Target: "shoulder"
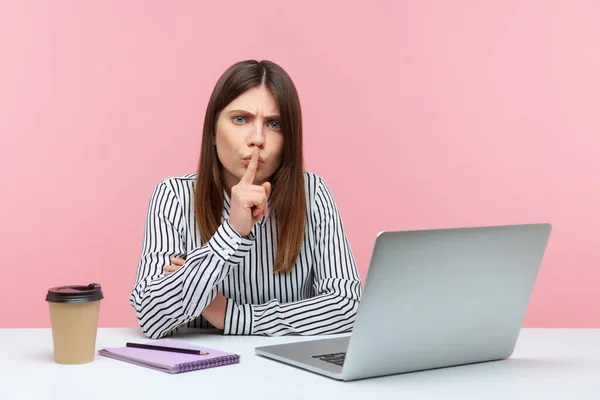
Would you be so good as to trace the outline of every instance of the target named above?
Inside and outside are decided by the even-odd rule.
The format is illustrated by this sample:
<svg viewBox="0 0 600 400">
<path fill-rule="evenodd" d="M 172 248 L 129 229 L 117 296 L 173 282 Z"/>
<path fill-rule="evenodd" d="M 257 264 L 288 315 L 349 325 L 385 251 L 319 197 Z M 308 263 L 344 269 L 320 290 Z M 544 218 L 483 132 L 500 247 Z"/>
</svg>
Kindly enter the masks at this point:
<svg viewBox="0 0 600 400">
<path fill-rule="evenodd" d="M 311 217 L 312 222 L 315 229 L 322 225 L 334 220 L 340 218 L 340 214 L 338 206 L 330 189 L 324 177 L 313 172 L 304 171 L 304 175 L 306 187 L 306 192 L 308 213 Z"/>
<path fill-rule="evenodd" d="M 166 177 L 156 183 L 153 189 L 153 196 L 156 196 L 160 193 L 164 193 L 168 197 L 174 197 L 178 199 L 186 198 L 192 195 L 194 188 L 197 174 L 193 173 L 183 175 Z"/>
<path fill-rule="evenodd" d="M 336 206 L 330 189 L 324 177 L 316 173 L 309 171 L 304 171 L 305 188 L 308 206 L 314 211 L 315 211 L 323 207 L 335 207 Z"/>
<path fill-rule="evenodd" d="M 311 171 L 303 171 L 304 180 L 307 199 L 312 200 L 317 194 L 321 190 L 321 186 L 325 184 L 325 181 L 323 177 L 316 173 Z"/>
</svg>

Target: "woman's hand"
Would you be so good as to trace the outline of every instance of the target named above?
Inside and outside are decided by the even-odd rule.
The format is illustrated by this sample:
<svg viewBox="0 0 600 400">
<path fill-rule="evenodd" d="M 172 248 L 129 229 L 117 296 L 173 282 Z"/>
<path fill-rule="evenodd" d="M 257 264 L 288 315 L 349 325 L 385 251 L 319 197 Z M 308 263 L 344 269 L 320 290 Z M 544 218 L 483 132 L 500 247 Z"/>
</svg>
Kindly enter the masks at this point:
<svg viewBox="0 0 600 400">
<path fill-rule="evenodd" d="M 238 184 L 231 188 L 231 203 L 229 221 L 232 227 L 243 237 L 248 236 L 253 226 L 257 222 L 264 216 L 268 216 L 268 199 L 271 189 L 270 183 L 266 182 L 261 185 L 254 185 L 253 183 L 257 168 L 259 156 L 258 148 L 255 148 L 253 152 L 246 172 Z"/>
<path fill-rule="evenodd" d="M 175 257 L 170 257 L 170 260 L 171 264 L 167 266 L 163 267 L 164 274 L 166 275 L 174 271 L 183 265 L 184 265 L 185 261 L 184 259 Z"/>
</svg>

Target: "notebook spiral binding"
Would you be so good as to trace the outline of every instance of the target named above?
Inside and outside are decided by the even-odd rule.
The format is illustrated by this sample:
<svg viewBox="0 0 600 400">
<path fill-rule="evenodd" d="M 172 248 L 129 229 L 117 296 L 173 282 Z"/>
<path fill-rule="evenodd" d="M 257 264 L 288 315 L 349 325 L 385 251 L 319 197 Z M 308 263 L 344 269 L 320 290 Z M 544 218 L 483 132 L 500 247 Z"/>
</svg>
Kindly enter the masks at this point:
<svg viewBox="0 0 600 400">
<path fill-rule="evenodd" d="M 234 354 L 216 358 L 206 361 L 202 360 L 188 363 L 177 364 L 177 368 L 182 372 L 197 370 L 207 368 L 224 365 L 228 365 L 238 363 L 240 359 L 239 355 Z"/>
</svg>

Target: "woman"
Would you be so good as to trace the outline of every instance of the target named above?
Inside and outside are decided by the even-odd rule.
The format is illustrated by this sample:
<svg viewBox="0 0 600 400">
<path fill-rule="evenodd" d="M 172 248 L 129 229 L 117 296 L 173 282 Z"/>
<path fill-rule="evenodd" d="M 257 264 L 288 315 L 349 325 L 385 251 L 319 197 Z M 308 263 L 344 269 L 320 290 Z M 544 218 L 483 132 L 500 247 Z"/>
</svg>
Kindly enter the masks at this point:
<svg viewBox="0 0 600 400">
<path fill-rule="evenodd" d="M 166 337 L 183 328 L 218 328 L 225 334 L 264 335 L 274 336 L 290 334 L 309 335 L 346 332 L 352 329 L 362 291 L 354 257 L 343 229 L 342 220 L 327 184 L 316 174 L 303 171 L 301 108 L 295 86 L 286 71 L 270 61 L 242 61 L 231 66 L 218 80 L 207 107 L 204 124 L 198 173 L 165 179 L 154 188 L 150 201 L 141 254 L 130 299 L 143 332 L 150 338 Z"/>
</svg>

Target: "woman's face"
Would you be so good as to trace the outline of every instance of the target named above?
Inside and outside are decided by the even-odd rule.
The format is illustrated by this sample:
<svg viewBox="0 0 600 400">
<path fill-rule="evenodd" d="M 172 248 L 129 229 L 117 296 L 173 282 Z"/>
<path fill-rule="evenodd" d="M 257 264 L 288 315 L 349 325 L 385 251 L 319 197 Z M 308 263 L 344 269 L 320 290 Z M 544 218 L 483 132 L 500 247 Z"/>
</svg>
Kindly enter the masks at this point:
<svg viewBox="0 0 600 400">
<path fill-rule="evenodd" d="M 222 110 L 217 120 L 216 135 L 216 147 L 218 158 L 222 165 L 228 193 L 230 192 L 231 187 L 237 184 L 246 171 L 250 157 L 255 147 L 259 149 L 260 159 L 255 177 L 254 184 L 259 185 L 267 181 L 280 166 L 283 146 L 283 135 L 281 128 L 278 104 L 272 95 L 263 85 L 248 90 L 236 98 Z"/>
</svg>

